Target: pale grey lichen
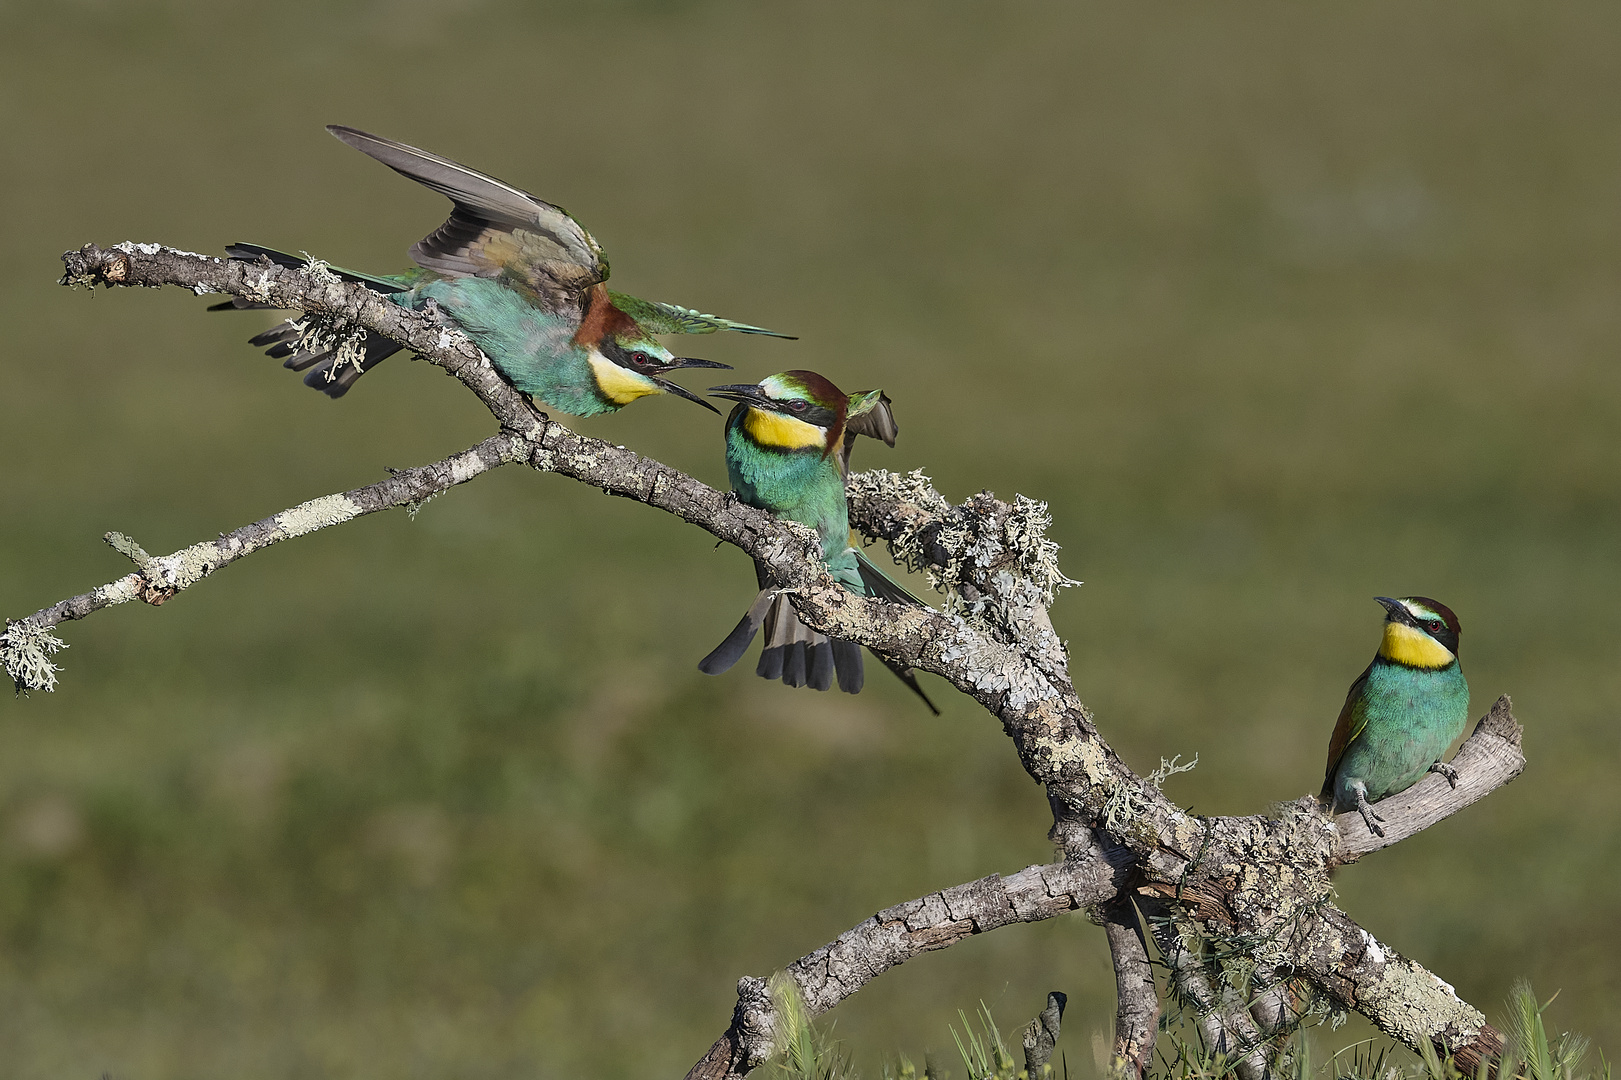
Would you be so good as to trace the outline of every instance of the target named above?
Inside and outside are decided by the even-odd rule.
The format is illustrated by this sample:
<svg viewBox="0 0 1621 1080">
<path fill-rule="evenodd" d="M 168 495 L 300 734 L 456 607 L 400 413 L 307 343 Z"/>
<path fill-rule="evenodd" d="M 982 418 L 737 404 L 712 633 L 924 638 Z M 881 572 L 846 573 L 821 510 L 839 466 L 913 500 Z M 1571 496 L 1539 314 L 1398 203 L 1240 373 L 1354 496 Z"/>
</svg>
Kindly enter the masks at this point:
<svg viewBox="0 0 1621 1080">
<path fill-rule="evenodd" d="M 1060 546 L 1045 535 L 1053 520 L 1047 503 L 1016 494 L 1012 509 L 1004 526 L 1011 547 L 1017 553 L 1024 577 L 1040 589 L 1043 607 L 1050 607 L 1059 589 L 1079 586 L 1081 582 L 1066 576 L 1059 568 L 1057 558 Z"/>
<path fill-rule="evenodd" d="M 1250 996 L 1251 984 L 1258 965 L 1254 957 L 1236 952 L 1218 955 L 1212 958 L 1217 968 L 1220 982 L 1246 998 Z"/>
<path fill-rule="evenodd" d="M 972 679 L 975 692 L 1003 696 L 1002 709 L 1021 712 L 1040 701 L 1058 698 L 1060 694 L 1041 672 L 1027 663 L 1022 655 L 991 640 L 979 632 L 959 613 L 948 610 L 944 615 L 953 625 L 954 633 L 941 639 L 938 658 L 946 664 L 956 665 Z"/>
<path fill-rule="evenodd" d="M 243 283 L 243 298 L 260 303 L 272 303 L 271 289 L 272 281 L 268 270 L 261 270 L 256 278 L 250 274 L 244 274 Z"/>
<path fill-rule="evenodd" d="M 959 529 L 953 532 L 950 520 L 954 508 L 934 488 L 929 477 L 920 470 L 899 474 L 882 469 L 850 474 L 846 481 L 847 494 L 851 501 L 863 502 L 888 498 L 916 507 L 921 513 L 913 520 L 904 524 L 900 532 L 889 540 L 891 552 L 896 561 L 910 570 L 922 572 L 933 589 L 944 592 L 956 577 L 953 563 L 938 568 L 923 544 L 922 535 L 931 525 L 930 517 L 947 522 L 934 541 L 935 546 L 948 555 L 967 542 L 966 532 Z"/>
<path fill-rule="evenodd" d="M 325 285 L 335 285 L 342 284 L 342 279 L 332 271 L 330 264 L 324 260 L 316 258 L 305 251 L 299 252 L 305 258 L 305 264 L 299 271 L 308 279 L 318 284 Z"/>
<path fill-rule="evenodd" d="M 1123 830 L 1150 808 L 1150 804 L 1135 783 L 1119 782 L 1110 793 L 1103 808 L 1105 826 L 1108 831 L 1116 835 L 1124 835 Z M 1161 756 L 1159 768 L 1144 778 L 1158 790 L 1170 776 L 1191 771 L 1198 763 L 1197 752 L 1192 761 L 1185 764 L 1180 763 L 1180 753 L 1168 761 Z"/>
<path fill-rule="evenodd" d="M 1189 763 L 1180 764 L 1180 754 L 1176 754 L 1168 761 L 1161 756 L 1159 767 L 1146 778 L 1157 788 L 1162 789 L 1165 781 L 1171 776 L 1192 771 L 1197 767 L 1199 756 L 1197 752 Z"/>
<path fill-rule="evenodd" d="M 343 522 L 360 515 L 362 509 L 343 494 L 335 494 L 311 500 L 276 515 L 275 520 L 278 527 L 290 538 Z"/>
<path fill-rule="evenodd" d="M 433 492 L 419 499 L 410 500 L 403 505 L 409 520 L 414 521 L 416 517 L 425 506 L 444 492 Z"/>
<path fill-rule="evenodd" d="M 1125 827 L 1134 821 L 1149 808 L 1148 803 L 1140 797 L 1135 784 L 1121 781 L 1115 784 L 1103 807 L 1104 828 L 1110 833 L 1117 836 L 1124 835 Z"/>
<path fill-rule="evenodd" d="M 977 617 L 986 614 L 988 602 L 1010 609 L 1030 605 L 1049 607 L 1059 589 L 1079 584 L 1062 573 L 1057 564 L 1058 545 L 1045 536 L 1052 519 L 1045 503 L 1018 495 L 998 524 L 989 497 L 978 497 L 955 507 L 934 489 L 931 479 L 919 469 L 903 475 L 877 469 L 851 475 L 846 484 L 851 500 L 860 502 L 891 499 L 918 511 L 899 523 L 899 532 L 888 540 L 895 560 L 909 569 L 923 573 L 932 588 L 946 594 L 946 609 Z M 981 582 L 997 595 L 988 598 L 976 582 Z M 1002 616 L 1003 623 L 1020 621 L 1016 613 Z M 985 580 L 994 567 L 999 571 Z"/>
<path fill-rule="evenodd" d="M 292 323 L 299 333 L 298 347 L 313 354 L 330 350 L 334 354 L 332 362 L 325 368 L 325 381 L 332 382 L 349 366 L 360 372 L 365 355 L 365 341 L 369 331 L 338 314 L 306 312 Z M 327 276 L 334 281 L 339 280 L 328 272 Z M 324 263 L 315 269 L 324 270 Z"/>
<path fill-rule="evenodd" d="M 52 634 L 49 629 L 24 621 L 8 622 L 5 631 L 0 634 L 0 662 L 13 681 L 17 693 L 25 695 L 32 690 L 54 691 L 57 681 L 56 675 L 61 669 L 50 660 L 51 656 L 69 646 Z"/>
<path fill-rule="evenodd" d="M 216 263 L 220 261 L 216 258 L 198 253 L 170 247 L 156 243 L 142 243 L 126 241 L 114 245 L 112 249 L 128 254 L 156 255 L 163 252 L 194 259 L 207 259 Z"/>
</svg>

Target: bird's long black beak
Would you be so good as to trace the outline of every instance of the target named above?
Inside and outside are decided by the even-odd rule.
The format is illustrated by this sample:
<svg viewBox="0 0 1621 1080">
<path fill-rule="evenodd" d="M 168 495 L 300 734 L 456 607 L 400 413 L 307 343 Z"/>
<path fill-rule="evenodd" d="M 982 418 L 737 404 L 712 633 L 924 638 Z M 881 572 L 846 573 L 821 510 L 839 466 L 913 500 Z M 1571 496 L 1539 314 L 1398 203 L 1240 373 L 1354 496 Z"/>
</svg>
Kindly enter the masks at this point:
<svg viewBox="0 0 1621 1080">
<path fill-rule="evenodd" d="M 1376 601 L 1380 603 L 1387 611 L 1388 621 L 1394 621 L 1407 624 L 1412 624 L 1413 620 L 1409 611 L 1399 600 L 1387 597 L 1375 597 Z"/>
<path fill-rule="evenodd" d="M 757 384 L 729 384 L 709 387 L 710 396 L 719 397 L 748 404 L 757 404 L 765 401 L 764 396 Z"/>
<path fill-rule="evenodd" d="M 689 400 L 719 415 L 719 410 L 703 398 L 696 395 L 672 381 L 656 376 L 648 375 L 649 379 L 658 385 L 666 392 Z"/>
<path fill-rule="evenodd" d="M 685 368 L 710 368 L 728 370 L 732 370 L 731 365 L 704 359 L 685 357 L 674 357 L 663 365 L 666 369 Z"/>
</svg>

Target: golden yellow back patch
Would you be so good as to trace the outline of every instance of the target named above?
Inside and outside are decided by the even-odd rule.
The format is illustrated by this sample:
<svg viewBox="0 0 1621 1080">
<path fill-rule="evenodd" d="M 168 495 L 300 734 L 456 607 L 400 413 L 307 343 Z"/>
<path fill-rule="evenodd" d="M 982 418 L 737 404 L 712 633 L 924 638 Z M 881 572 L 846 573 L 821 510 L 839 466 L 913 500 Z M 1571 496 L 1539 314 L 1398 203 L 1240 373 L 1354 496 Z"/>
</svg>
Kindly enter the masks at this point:
<svg viewBox="0 0 1621 1080">
<path fill-rule="evenodd" d="M 593 350 L 589 357 L 597 386 L 609 401 L 621 406 L 641 397 L 665 392 L 652 381 L 614 363 Z"/>
<path fill-rule="evenodd" d="M 1412 626 L 1387 621 L 1378 655 L 1389 660 L 1412 667 L 1433 669 L 1445 667 L 1455 661 L 1453 653 L 1428 635 Z"/>
<path fill-rule="evenodd" d="M 826 434 L 821 428 L 781 413 L 771 412 L 749 407 L 743 422 L 745 431 L 760 445 L 787 449 L 824 448 L 826 444 Z"/>
</svg>

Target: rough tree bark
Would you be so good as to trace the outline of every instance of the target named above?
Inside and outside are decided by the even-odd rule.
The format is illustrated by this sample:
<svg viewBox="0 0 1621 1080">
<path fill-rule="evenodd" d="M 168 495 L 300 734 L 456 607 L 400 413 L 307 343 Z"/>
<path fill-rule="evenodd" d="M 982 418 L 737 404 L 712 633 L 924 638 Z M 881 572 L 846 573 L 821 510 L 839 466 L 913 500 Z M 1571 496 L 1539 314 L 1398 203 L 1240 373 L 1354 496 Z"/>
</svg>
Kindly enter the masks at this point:
<svg viewBox="0 0 1621 1080">
<path fill-rule="evenodd" d="M 827 945 L 785 966 L 811 1015 L 826 1011 L 899 962 L 984 932 L 1080 909 L 1107 929 L 1121 998 L 1115 1054 L 1138 1075 L 1152 1054 L 1158 1004 L 1132 900 L 1142 905 L 1174 968 L 1182 941 L 1199 940 L 1251 961 L 1275 1004 L 1285 979 L 1332 1009 L 1355 1010 L 1411 1049 L 1428 1042 L 1470 1072 L 1502 1051 L 1502 1037 L 1442 979 L 1381 943 L 1332 904 L 1328 871 L 1416 833 L 1513 779 L 1523 768 L 1518 725 L 1502 697 L 1456 755 L 1457 788 L 1436 774 L 1380 804 L 1386 835 L 1371 836 L 1356 813 L 1328 818 L 1310 797 L 1255 816 L 1206 817 L 1187 814 L 1115 756 L 1070 682 L 1067 655 L 1047 615 L 1056 591 L 1069 583 L 1057 568 L 1044 505 L 1021 497 L 1005 503 L 987 491 L 952 506 L 922 474 L 862 473 L 850 478 L 851 524 L 869 538 L 885 540 L 898 560 L 926 573 L 947 598 L 944 610 L 903 608 L 848 593 L 824 572 L 815 537 L 657 462 L 558 425 L 502 380 L 476 347 L 454 327 L 338 280 L 318 264 L 300 269 L 217 259 L 145 243 L 66 252 L 64 285 L 176 286 L 252 299 L 389 336 L 457 378 L 484 403 L 499 424 L 499 432 L 468 451 L 363 488 L 318 499 L 167 556 L 152 558 L 126 537 L 108 538 L 137 564 L 134 573 L 6 624 L 0 656 L 21 690 L 54 685 L 55 625 L 134 598 L 157 605 L 215 570 L 261 547 L 384 508 L 411 505 L 501 464 L 520 463 L 575 479 L 679 516 L 763 562 L 809 625 L 946 679 L 1000 722 L 1030 776 L 1047 790 L 1061 862 L 959 885 L 876 913 Z M 731 1024 L 688 1076 L 739 1078 L 771 1057 L 776 1007 L 763 979 L 744 977 Z M 1200 1004 L 1207 1028 L 1238 1040 L 1246 1077 L 1268 1073 L 1275 1012 L 1252 1015 L 1228 987 L 1210 985 L 1206 967 L 1183 964 L 1181 989 Z"/>
</svg>

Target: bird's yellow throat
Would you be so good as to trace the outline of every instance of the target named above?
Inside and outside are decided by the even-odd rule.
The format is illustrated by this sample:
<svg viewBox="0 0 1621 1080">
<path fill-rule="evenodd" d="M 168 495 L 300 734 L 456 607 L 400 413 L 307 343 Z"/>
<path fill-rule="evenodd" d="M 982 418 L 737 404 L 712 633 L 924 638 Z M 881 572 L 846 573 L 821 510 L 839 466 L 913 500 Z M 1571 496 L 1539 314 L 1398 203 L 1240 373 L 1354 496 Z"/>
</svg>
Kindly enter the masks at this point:
<svg viewBox="0 0 1621 1080">
<path fill-rule="evenodd" d="M 1433 669 L 1446 667 L 1455 661 L 1453 653 L 1421 630 L 1399 623 L 1387 622 L 1378 654 L 1385 659 L 1411 667 Z"/>
<path fill-rule="evenodd" d="M 826 433 L 819 427 L 780 413 L 753 408 L 749 408 L 744 419 L 744 427 L 749 436 L 761 446 L 789 449 L 824 448 L 826 443 Z"/>
<path fill-rule="evenodd" d="M 593 349 L 589 358 L 597 386 L 605 397 L 614 404 L 622 406 L 638 398 L 663 392 L 654 382 L 614 363 Z"/>
</svg>

